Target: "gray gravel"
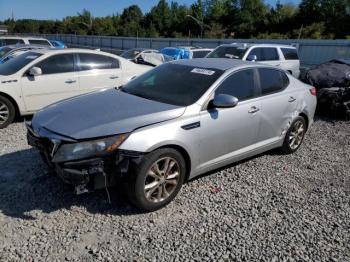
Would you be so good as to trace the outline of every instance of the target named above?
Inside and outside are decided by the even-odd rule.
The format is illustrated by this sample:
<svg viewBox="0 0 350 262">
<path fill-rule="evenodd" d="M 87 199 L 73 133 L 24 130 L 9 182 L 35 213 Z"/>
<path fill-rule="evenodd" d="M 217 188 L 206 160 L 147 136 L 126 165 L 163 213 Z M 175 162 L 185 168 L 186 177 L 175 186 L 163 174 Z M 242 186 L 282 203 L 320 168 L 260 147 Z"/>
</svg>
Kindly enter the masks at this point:
<svg viewBox="0 0 350 262">
<path fill-rule="evenodd" d="M 276 152 L 271 152 L 189 182 L 185 185 L 176 200 L 167 207 L 154 213 L 141 214 L 116 193 L 112 194 L 112 206 L 107 203 L 104 191 L 77 196 L 57 178 L 49 175 L 37 152 L 26 145 L 25 132 L 23 123 L 17 123 L 4 130 L 0 130 L 0 261 L 133 261 L 188 261 L 254 261 L 350 261 L 350 122 L 331 122 L 317 120 L 301 149 L 293 155 L 281 155 Z"/>
</svg>

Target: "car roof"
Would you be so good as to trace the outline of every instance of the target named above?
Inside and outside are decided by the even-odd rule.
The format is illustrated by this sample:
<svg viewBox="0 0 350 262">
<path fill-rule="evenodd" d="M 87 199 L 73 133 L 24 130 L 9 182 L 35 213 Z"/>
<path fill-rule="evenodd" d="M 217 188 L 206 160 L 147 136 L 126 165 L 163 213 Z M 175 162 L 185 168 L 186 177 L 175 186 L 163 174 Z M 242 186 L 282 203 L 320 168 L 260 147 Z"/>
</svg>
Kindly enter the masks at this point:
<svg viewBox="0 0 350 262">
<path fill-rule="evenodd" d="M 233 46 L 244 47 L 248 48 L 253 46 L 264 47 L 276 47 L 291 48 L 296 49 L 296 47 L 291 45 L 281 44 L 277 44 L 273 43 L 269 44 L 264 43 L 233 43 L 229 44 L 223 44 L 219 46 Z"/>
<path fill-rule="evenodd" d="M 220 58 L 199 58 L 195 59 L 186 59 L 174 61 L 170 62 L 174 64 L 185 65 L 195 67 L 197 67 L 215 69 L 226 71 L 233 68 L 237 67 L 246 66 L 258 65 L 259 67 L 259 64 L 252 62 L 244 61 L 236 59 Z"/>
<path fill-rule="evenodd" d="M 17 36 L 9 36 L 5 35 L 7 36 L 0 36 L 0 39 L 23 39 L 38 40 L 45 40 L 49 41 L 47 39 L 40 37 L 29 37 L 25 36 L 27 37 Z"/>
<path fill-rule="evenodd" d="M 66 53 L 78 53 L 76 52 L 82 53 L 86 53 L 101 54 L 113 56 L 116 56 L 113 54 L 109 53 L 98 50 L 89 49 L 77 48 L 70 48 L 62 49 L 53 48 L 49 48 L 45 49 L 37 49 L 33 51 L 44 55 L 47 54 L 55 54 L 55 53 L 59 54 Z"/>
<path fill-rule="evenodd" d="M 14 49 L 29 48 L 49 48 L 49 46 L 41 45 L 36 45 L 20 44 L 16 44 L 12 45 L 8 45 L 0 47 L 2 48 L 9 48 Z"/>
</svg>

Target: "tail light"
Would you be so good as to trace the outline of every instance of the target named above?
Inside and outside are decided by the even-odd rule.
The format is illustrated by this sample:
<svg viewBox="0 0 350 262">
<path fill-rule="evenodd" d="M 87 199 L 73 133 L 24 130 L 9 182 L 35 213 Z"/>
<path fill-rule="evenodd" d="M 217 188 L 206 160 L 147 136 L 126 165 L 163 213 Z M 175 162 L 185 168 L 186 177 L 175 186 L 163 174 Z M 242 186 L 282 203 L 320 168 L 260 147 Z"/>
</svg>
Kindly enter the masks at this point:
<svg viewBox="0 0 350 262">
<path fill-rule="evenodd" d="M 310 89 L 309 90 L 311 94 L 311 95 L 316 96 L 317 95 L 317 91 L 315 87 L 313 87 Z"/>
</svg>

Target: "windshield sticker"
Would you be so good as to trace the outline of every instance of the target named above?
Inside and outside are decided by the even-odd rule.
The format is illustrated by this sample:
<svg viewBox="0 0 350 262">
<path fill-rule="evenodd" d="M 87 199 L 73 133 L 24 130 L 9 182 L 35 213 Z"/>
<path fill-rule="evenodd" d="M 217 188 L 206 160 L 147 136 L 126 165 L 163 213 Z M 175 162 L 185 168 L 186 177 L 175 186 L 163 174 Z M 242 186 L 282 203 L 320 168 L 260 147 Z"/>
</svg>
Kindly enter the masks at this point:
<svg viewBox="0 0 350 262">
<path fill-rule="evenodd" d="M 31 56 L 27 56 L 26 59 L 35 59 L 39 56 L 29 55 Z"/>
<path fill-rule="evenodd" d="M 195 68 L 190 72 L 200 74 L 207 75 L 211 76 L 211 75 L 215 74 L 215 71 L 204 69 L 199 68 Z"/>
</svg>

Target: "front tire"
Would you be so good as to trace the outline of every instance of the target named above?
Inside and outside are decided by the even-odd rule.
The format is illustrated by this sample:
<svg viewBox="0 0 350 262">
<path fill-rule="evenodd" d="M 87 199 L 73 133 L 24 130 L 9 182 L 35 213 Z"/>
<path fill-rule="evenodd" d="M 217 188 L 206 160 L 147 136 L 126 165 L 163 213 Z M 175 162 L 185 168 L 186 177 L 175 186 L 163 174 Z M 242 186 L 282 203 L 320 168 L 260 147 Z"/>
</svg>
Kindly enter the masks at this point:
<svg viewBox="0 0 350 262">
<path fill-rule="evenodd" d="M 143 159 L 141 163 L 132 170 L 128 183 L 128 192 L 129 200 L 137 207 L 145 211 L 155 211 L 165 206 L 173 200 L 180 190 L 184 181 L 186 172 L 186 165 L 183 156 L 177 151 L 171 148 L 163 148 L 154 151 L 146 155 Z"/>
<path fill-rule="evenodd" d="M 282 147 L 282 151 L 287 154 L 289 154 L 293 153 L 298 150 L 302 143 L 307 129 L 306 122 L 304 118 L 300 116 L 298 116 L 292 123 L 286 134 L 284 142 Z"/>
<path fill-rule="evenodd" d="M 16 113 L 15 108 L 11 101 L 6 98 L 7 97 L 0 96 L 0 129 L 2 129 L 6 127 L 11 123 L 13 122 Z"/>
</svg>

